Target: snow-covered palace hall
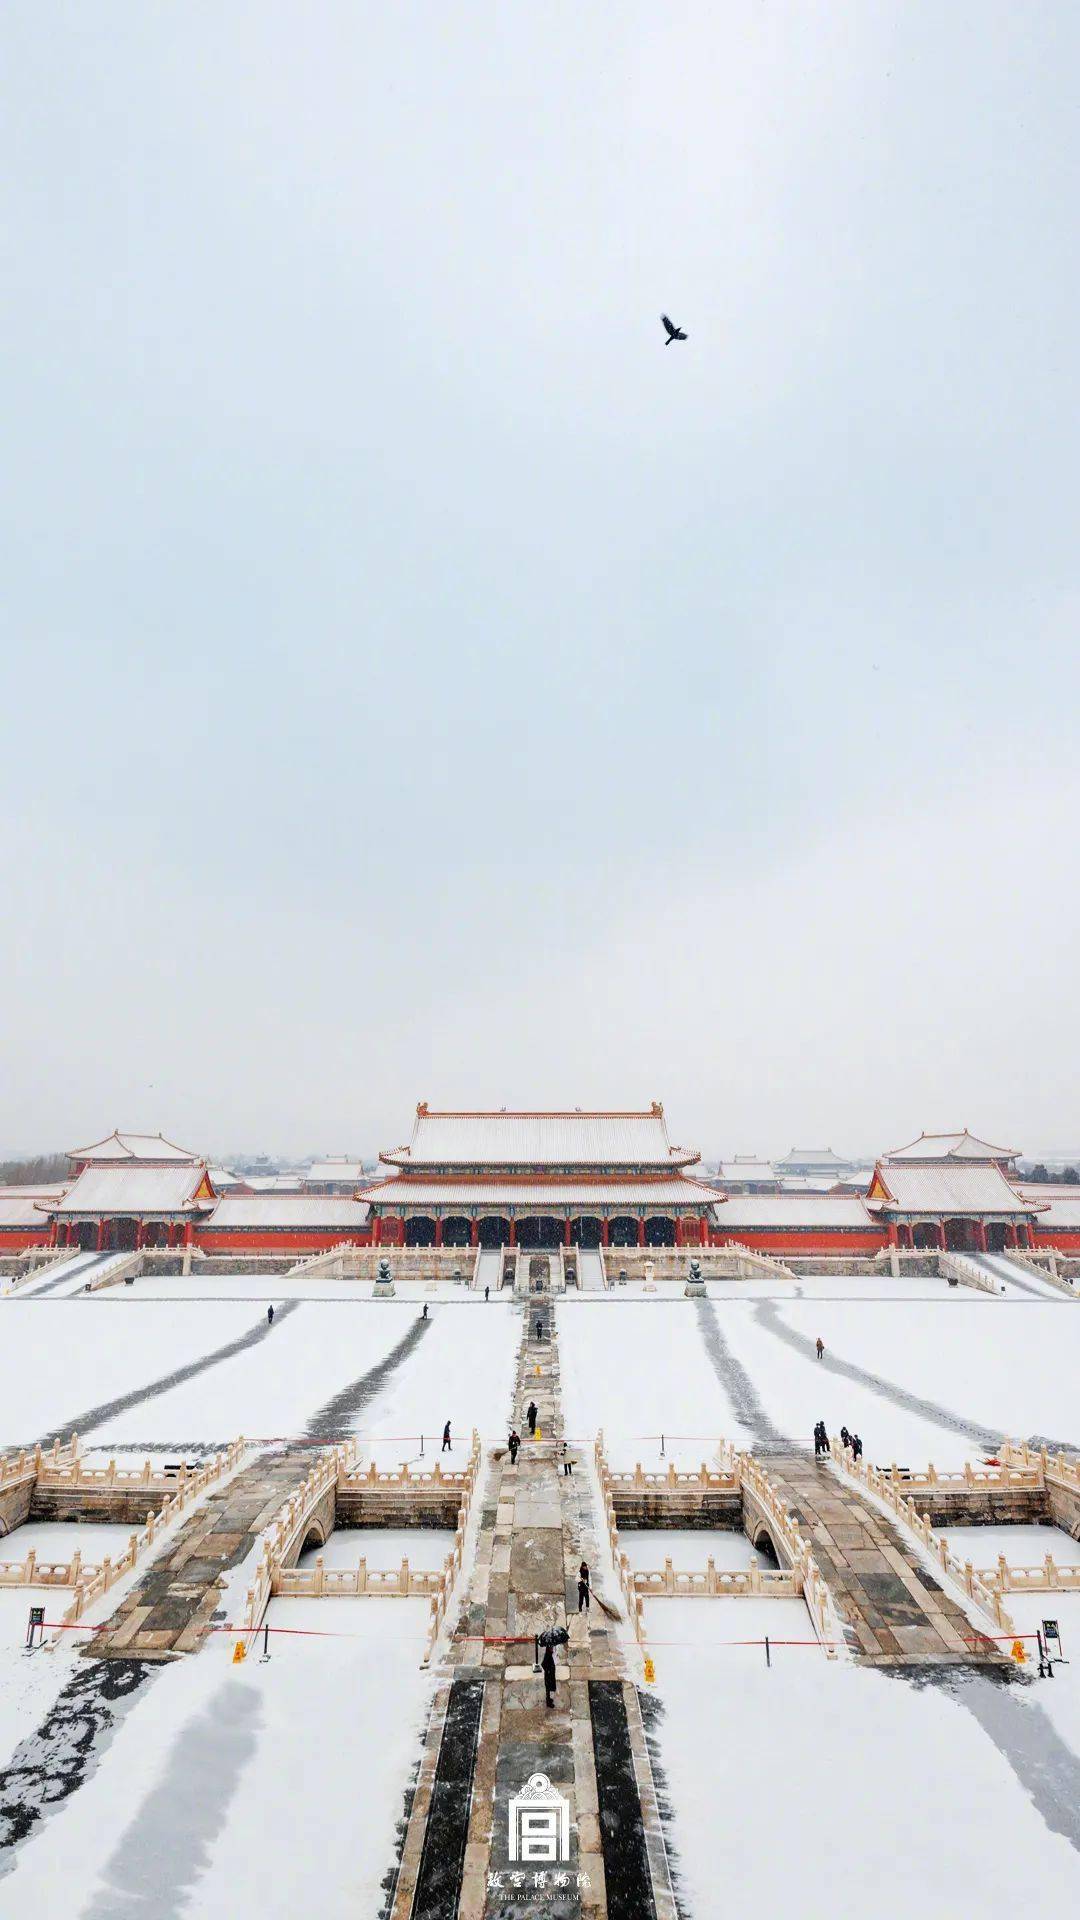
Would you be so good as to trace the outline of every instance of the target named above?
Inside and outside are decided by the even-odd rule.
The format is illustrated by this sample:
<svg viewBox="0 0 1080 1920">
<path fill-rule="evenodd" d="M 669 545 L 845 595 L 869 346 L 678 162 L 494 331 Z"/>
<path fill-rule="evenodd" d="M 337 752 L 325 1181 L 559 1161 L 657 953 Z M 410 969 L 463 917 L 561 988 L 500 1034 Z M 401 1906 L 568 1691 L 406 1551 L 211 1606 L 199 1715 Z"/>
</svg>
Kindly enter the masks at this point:
<svg viewBox="0 0 1080 1920">
<path fill-rule="evenodd" d="M 71 1148 L 62 1179 L 0 1188 L 0 1915 L 212 1920 L 714 1920 L 737 1898 L 797 1906 L 803 1920 L 864 1912 L 889 1920 L 1080 1910 L 1080 1185 L 960 1126 L 847 1159 L 829 1145 L 704 1163 L 656 1102 L 633 1111 L 440 1110 L 423 1103 L 379 1155 L 252 1169 L 165 1136 L 115 1129 Z"/>
</svg>

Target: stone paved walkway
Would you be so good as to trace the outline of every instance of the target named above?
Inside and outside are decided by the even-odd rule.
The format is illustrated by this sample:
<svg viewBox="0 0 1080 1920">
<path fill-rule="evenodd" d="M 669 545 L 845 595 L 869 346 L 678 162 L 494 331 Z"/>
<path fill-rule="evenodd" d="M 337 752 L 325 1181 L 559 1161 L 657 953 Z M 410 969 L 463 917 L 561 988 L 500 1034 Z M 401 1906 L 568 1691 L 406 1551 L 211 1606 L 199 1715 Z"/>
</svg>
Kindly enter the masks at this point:
<svg viewBox="0 0 1080 1920">
<path fill-rule="evenodd" d="M 795 1453 L 770 1456 L 764 1464 L 773 1483 L 805 1535 L 843 1623 L 851 1650 L 866 1663 L 887 1666 L 969 1663 L 999 1664 L 1002 1656 L 980 1637 L 960 1604 L 945 1591 L 895 1526 L 825 1464 Z"/>
<path fill-rule="evenodd" d="M 674 1920 L 675 1908 L 636 1686 L 627 1678 L 615 1622 L 594 1601 L 589 1612 L 578 1614 L 577 1571 L 583 1557 L 609 1604 L 614 1604 L 613 1582 L 588 1460 L 576 1457 L 573 1475 L 563 1473 L 558 1343 L 549 1299 L 528 1296 L 511 1414 L 524 1441 L 515 1467 L 506 1452 L 491 1463 L 469 1592 L 448 1656 L 455 1679 L 439 1686 L 391 1910 L 394 1920 L 425 1920 L 436 1912 L 424 1867 L 425 1835 L 438 1810 L 439 1759 L 457 1690 L 482 1674 L 484 1685 L 458 1905 L 440 1909 L 437 1920 L 580 1920 Z M 509 1859 L 508 1803 L 536 1773 L 543 1773 L 570 1804 L 571 1858 L 547 1871 L 541 1891 L 533 1892 L 535 1868 Z M 568 1628 L 570 1646 L 558 1649 L 556 1706 L 547 1709 L 542 1677 L 534 1672 L 534 1634 L 549 1626 Z M 529 1440 L 525 1415 L 530 1399 L 539 1407 L 537 1439 Z"/>
<path fill-rule="evenodd" d="M 211 1616 L 220 1603 L 219 1577 L 246 1558 L 259 1536 L 313 1465 L 310 1449 L 292 1448 L 279 1454 L 260 1457 L 197 1506 L 167 1549 L 159 1555 L 85 1650 L 90 1657 L 159 1660 L 198 1650 L 210 1627 Z"/>
</svg>

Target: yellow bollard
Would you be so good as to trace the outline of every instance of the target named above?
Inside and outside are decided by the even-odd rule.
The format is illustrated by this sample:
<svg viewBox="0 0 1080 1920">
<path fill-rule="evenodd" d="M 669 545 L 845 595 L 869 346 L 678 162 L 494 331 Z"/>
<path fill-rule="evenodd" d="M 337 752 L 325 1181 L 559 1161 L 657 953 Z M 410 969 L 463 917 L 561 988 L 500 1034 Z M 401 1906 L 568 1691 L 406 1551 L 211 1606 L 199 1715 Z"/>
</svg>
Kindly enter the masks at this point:
<svg viewBox="0 0 1080 1920">
<path fill-rule="evenodd" d="M 246 1659 L 246 1648 L 243 1640 L 238 1640 L 235 1644 L 232 1660 L 232 1664 L 242 1664 Z"/>
<path fill-rule="evenodd" d="M 541 1368 L 539 1364 L 536 1364 L 534 1368 L 534 1374 L 539 1377 L 541 1373 Z"/>
<path fill-rule="evenodd" d="M 646 1682 L 651 1684 L 655 1683 L 655 1669 L 653 1660 L 651 1656 L 645 1656 L 644 1663 L 644 1678 Z"/>
<path fill-rule="evenodd" d="M 542 1434 L 541 1430 L 538 1425 L 535 1431 L 534 1438 L 538 1441 L 542 1438 Z"/>
<path fill-rule="evenodd" d="M 1012 1643 L 1011 1653 L 1012 1657 L 1017 1664 L 1024 1664 L 1028 1657 L 1023 1642 L 1018 1639 Z"/>
</svg>

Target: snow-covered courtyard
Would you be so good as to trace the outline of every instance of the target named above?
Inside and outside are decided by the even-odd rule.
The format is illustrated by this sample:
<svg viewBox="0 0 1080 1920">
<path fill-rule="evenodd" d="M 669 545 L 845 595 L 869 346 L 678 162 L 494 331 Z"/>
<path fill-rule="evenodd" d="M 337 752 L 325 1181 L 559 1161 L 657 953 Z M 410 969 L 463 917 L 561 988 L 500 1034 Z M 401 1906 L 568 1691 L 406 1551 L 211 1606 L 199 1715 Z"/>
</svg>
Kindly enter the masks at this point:
<svg viewBox="0 0 1080 1920">
<path fill-rule="evenodd" d="M 643 1618 L 656 1680 L 646 1683 L 638 1646 L 625 1642 L 626 1659 L 642 1686 L 651 1751 L 666 1794 L 665 1835 L 685 1915 L 709 1920 L 736 1890 L 761 1899 L 793 1898 L 812 1920 L 861 1909 L 870 1886 L 877 1915 L 1002 1913 L 1019 1904 L 1064 1914 L 1080 1899 L 1080 1595 L 1010 1596 L 1018 1632 L 1056 1616 L 1066 1658 L 1052 1682 L 969 1673 L 884 1673 L 823 1655 L 801 1599 L 648 1598 Z M 404 1598 L 271 1599 L 268 1662 L 260 1640 L 234 1665 L 235 1633 L 214 1632 L 199 1653 L 155 1667 L 53 1796 L 41 1732 L 96 1666 L 82 1651 L 122 1590 L 105 1595 L 56 1647 L 24 1653 L 28 1605 L 44 1601 L 50 1624 L 70 1594 L 13 1586 L 0 1589 L 0 1741 L 8 1786 L 0 1867 L 0 1916 L 243 1920 L 315 1910 L 327 1920 L 380 1915 L 394 1874 L 400 1824 L 421 1754 L 439 1668 L 424 1666 L 428 1603 Z M 868 1459 L 943 1470 L 986 1457 L 996 1436 L 1080 1443 L 1076 1396 L 1080 1311 L 1073 1302 L 997 1299 L 926 1280 L 904 1283 L 823 1277 L 792 1286 L 730 1282 L 688 1301 L 674 1289 L 558 1300 L 563 1415 L 586 1483 L 598 1428 L 614 1470 L 715 1464 L 722 1439 L 749 1451 L 808 1446 L 815 1420 L 861 1433 Z M 512 1402 L 521 1306 L 445 1286 L 374 1302 L 367 1287 L 238 1276 L 223 1282 L 143 1281 L 94 1296 L 10 1298 L 1 1305 L 0 1386 L 9 1448 L 79 1429 L 90 1466 L 201 1458 L 242 1434 L 270 1457 L 285 1444 L 355 1436 L 362 1464 L 462 1469 L 475 1427 L 489 1456 L 526 1411 Z M 453 1543 L 444 1528 L 339 1528 L 299 1566 L 438 1569 Z M 758 1559 L 742 1532 L 686 1529 L 621 1534 L 632 1570 L 749 1569 Z M 93 1557 L 124 1547 L 126 1526 L 32 1522 L 11 1531 L 3 1559 Z M 948 1530 L 963 1558 L 1077 1564 L 1080 1546 L 1052 1528 Z M 255 1571 L 253 1557 L 229 1571 L 220 1608 L 234 1620 Z M 11 1813 L 21 1789 L 40 1798 L 26 1831 Z"/>
</svg>

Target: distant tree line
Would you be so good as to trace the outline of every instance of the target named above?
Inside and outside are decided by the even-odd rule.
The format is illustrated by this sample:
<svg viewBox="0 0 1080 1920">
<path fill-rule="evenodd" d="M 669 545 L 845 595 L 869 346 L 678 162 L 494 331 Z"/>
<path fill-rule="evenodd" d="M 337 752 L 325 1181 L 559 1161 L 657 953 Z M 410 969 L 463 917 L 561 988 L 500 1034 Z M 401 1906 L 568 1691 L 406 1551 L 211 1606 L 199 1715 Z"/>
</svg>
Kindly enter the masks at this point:
<svg viewBox="0 0 1080 1920">
<path fill-rule="evenodd" d="M 1060 1169 L 1048 1169 L 1044 1163 L 1037 1163 L 1022 1177 L 1027 1181 L 1034 1184 L 1041 1183 L 1080 1185 L 1080 1169 L 1070 1164 Z"/>
<path fill-rule="evenodd" d="M 68 1156 L 63 1153 L 41 1155 L 30 1159 L 0 1162 L 0 1185 L 37 1185 L 55 1184 L 67 1179 L 69 1174 Z"/>
</svg>

